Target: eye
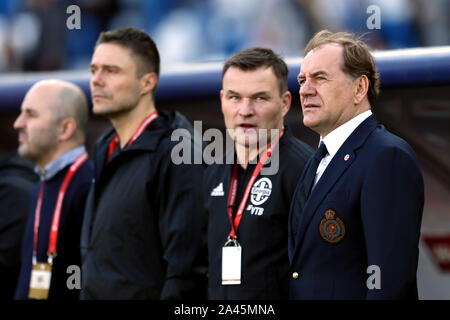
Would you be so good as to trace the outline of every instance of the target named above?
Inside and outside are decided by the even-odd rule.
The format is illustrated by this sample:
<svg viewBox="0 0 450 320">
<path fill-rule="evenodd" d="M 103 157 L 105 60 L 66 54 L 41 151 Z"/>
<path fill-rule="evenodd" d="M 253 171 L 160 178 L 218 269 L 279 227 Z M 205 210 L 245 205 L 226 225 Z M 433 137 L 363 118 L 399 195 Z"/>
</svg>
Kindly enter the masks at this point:
<svg viewBox="0 0 450 320">
<path fill-rule="evenodd" d="M 26 109 L 22 111 L 22 114 L 24 114 L 24 116 L 28 118 L 32 118 L 37 116 L 37 114 L 34 110 L 28 109 Z"/>
</svg>

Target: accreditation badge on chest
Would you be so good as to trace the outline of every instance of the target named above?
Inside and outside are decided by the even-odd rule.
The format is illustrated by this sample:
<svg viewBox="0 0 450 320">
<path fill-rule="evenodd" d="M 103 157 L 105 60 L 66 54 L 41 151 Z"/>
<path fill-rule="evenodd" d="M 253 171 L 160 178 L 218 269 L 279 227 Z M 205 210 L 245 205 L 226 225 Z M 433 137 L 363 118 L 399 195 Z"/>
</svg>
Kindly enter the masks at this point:
<svg viewBox="0 0 450 320">
<path fill-rule="evenodd" d="M 227 209 L 227 213 L 230 221 L 231 229 L 226 242 L 222 249 L 222 285 L 241 285 L 242 248 L 237 240 L 237 232 L 244 210 L 246 204 L 253 186 L 258 175 L 267 160 L 283 135 L 284 131 L 283 128 L 277 141 L 272 145 L 268 146 L 260 158 L 245 189 L 240 203 L 237 209 L 235 217 L 233 219 L 233 209 L 237 196 L 238 180 L 238 169 L 237 158 L 233 167 L 232 176 L 230 184 L 230 189 L 228 194 Z M 262 177 L 258 182 L 252 192 L 252 203 L 259 205 L 265 202 L 270 194 L 270 191 L 266 190 L 266 184 L 270 184 L 271 190 L 271 180 Z"/>
<path fill-rule="evenodd" d="M 222 285 L 241 285 L 241 274 L 242 252 L 242 248 L 239 243 L 235 240 L 228 240 L 222 249 Z"/>
<path fill-rule="evenodd" d="M 58 239 L 59 224 L 61 215 L 61 211 L 63 202 L 67 189 L 72 178 L 77 171 L 88 158 L 86 151 L 83 151 L 71 165 L 64 178 L 59 190 L 51 222 L 49 239 L 48 241 L 47 262 L 37 262 L 38 241 L 38 237 L 41 214 L 41 210 L 45 184 L 44 180 L 41 185 L 35 210 L 33 233 L 33 244 L 32 267 L 30 280 L 28 297 L 31 299 L 48 299 L 49 291 L 51 282 L 53 261 L 54 257 L 56 257 L 56 251 Z"/>
<path fill-rule="evenodd" d="M 31 274 L 29 293 L 28 297 L 31 299 L 48 299 L 48 297 L 50 286 L 52 270 L 52 265 L 49 263 L 33 263 Z"/>
</svg>

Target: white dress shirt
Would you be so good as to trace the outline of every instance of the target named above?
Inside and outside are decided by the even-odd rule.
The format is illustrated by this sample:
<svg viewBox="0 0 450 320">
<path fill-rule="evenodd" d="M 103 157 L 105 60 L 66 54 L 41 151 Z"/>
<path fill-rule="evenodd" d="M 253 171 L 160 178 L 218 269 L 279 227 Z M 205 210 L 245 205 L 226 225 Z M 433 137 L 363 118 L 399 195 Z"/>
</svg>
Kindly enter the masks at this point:
<svg viewBox="0 0 450 320">
<path fill-rule="evenodd" d="M 328 152 L 326 156 L 320 162 L 316 172 L 316 175 L 313 187 L 314 187 L 321 177 L 323 173 L 339 149 L 343 144 L 346 140 L 361 123 L 368 118 L 372 114 L 371 110 L 367 110 L 348 121 L 335 129 L 331 132 L 324 138 L 320 137 L 319 145 L 322 140 L 326 147 Z"/>
</svg>

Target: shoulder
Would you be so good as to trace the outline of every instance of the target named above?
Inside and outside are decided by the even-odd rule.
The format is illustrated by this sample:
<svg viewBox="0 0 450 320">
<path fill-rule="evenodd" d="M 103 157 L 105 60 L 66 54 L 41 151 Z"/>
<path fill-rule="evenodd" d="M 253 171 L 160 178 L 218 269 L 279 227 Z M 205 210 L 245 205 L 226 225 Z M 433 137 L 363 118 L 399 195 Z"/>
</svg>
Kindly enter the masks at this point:
<svg viewBox="0 0 450 320">
<path fill-rule="evenodd" d="M 309 159 L 312 155 L 314 151 L 309 145 L 293 136 L 294 135 L 290 135 L 283 138 L 280 142 L 280 148 L 279 152 L 280 162 L 280 168 L 286 167 L 292 172 L 293 169 L 298 168 L 301 172 Z"/>
<path fill-rule="evenodd" d="M 365 145 L 364 145 L 372 155 L 380 154 L 384 155 L 389 154 L 402 154 L 409 157 L 416 158 L 415 152 L 409 144 L 405 140 L 398 136 L 393 134 L 386 129 L 383 125 L 378 125 L 377 127 L 368 138 Z"/>
<path fill-rule="evenodd" d="M 76 173 L 76 174 L 73 179 L 73 183 L 79 187 L 77 188 L 81 188 L 88 189 L 91 185 L 94 173 L 94 165 L 92 160 L 88 158 L 81 166 Z"/>
<path fill-rule="evenodd" d="M 186 117 L 180 113 L 175 111 L 158 111 L 159 116 L 155 121 L 154 126 L 152 123 L 152 131 L 155 133 L 160 133 L 161 137 L 168 141 L 171 141 L 171 139 L 174 135 L 174 131 L 177 131 L 176 136 L 182 136 L 193 140 L 194 136 L 194 130 L 192 125 Z"/>
<path fill-rule="evenodd" d="M 312 147 L 292 135 L 285 138 L 288 138 L 284 141 L 280 141 L 280 146 L 286 150 L 288 154 L 294 156 L 308 159 L 312 155 L 314 151 Z"/>
<path fill-rule="evenodd" d="M 228 170 L 232 171 L 232 168 L 231 168 L 233 164 L 227 164 L 223 163 L 223 164 L 218 163 L 214 163 L 207 166 L 204 171 L 205 173 L 205 178 L 208 180 L 212 178 L 212 177 L 224 175 L 227 171 Z"/>
<path fill-rule="evenodd" d="M 81 175 L 86 176 L 92 176 L 94 169 L 94 164 L 93 162 L 89 157 L 83 164 L 80 168 L 79 171 Z"/>
<path fill-rule="evenodd" d="M 379 125 L 368 138 L 362 149 L 363 159 L 367 159 L 364 161 L 364 165 L 369 171 L 378 170 L 387 170 L 404 171 L 421 173 L 421 171 L 419 162 L 415 153 L 411 146 L 402 138 L 391 133 L 382 125 Z"/>
</svg>

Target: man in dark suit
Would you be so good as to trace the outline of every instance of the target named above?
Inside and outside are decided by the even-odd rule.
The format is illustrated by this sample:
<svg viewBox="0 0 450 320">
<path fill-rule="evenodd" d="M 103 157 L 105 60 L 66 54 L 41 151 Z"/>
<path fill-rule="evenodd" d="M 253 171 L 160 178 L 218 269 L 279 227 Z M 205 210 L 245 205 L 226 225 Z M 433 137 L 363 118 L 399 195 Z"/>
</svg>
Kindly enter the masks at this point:
<svg viewBox="0 0 450 320">
<path fill-rule="evenodd" d="M 320 135 L 320 147 L 307 164 L 295 191 L 289 217 L 289 256 L 292 274 L 290 285 L 290 299 L 414 299 L 418 298 L 416 278 L 418 258 L 418 245 L 424 198 L 423 180 L 420 167 L 413 150 L 405 141 L 387 131 L 372 115 L 371 109 L 379 90 L 379 78 L 374 61 L 366 45 L 349 34 L 320 31 L 307 45 L 298 80 L 303 114 L 303 123 Z"/>
</svg>

